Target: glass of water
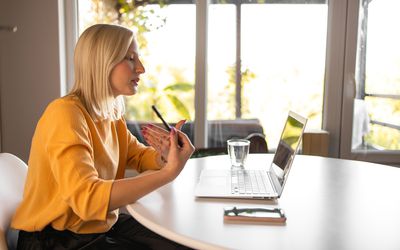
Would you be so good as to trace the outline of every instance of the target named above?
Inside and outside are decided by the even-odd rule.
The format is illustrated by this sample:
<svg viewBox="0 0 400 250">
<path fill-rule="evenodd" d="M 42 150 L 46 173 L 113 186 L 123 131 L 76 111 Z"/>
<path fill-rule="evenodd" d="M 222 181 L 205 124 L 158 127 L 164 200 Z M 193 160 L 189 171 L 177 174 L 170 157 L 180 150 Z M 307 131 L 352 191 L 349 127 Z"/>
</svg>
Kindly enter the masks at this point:
<svg viewBox="0 0 400 250">
<path fill-rule="evenodd" d="M 234 169 L 243 169 L 249 152 L 250 141 L 249 140 L 241 139 L 231 139 L 227 141 L 228 153 L 229 156 L 231 161 L 231 168 Z"/>
</svg>

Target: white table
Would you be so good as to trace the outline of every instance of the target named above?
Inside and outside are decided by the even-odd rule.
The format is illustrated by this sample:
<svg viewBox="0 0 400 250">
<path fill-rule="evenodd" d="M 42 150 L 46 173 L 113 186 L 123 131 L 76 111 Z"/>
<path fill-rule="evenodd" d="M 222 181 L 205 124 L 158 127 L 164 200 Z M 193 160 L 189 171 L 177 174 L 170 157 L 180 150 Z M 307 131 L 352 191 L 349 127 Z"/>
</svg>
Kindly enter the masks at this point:
<svg viewBox="0 0 400 250">
<path fill-rule="evenodd" d="M 133 204 L 127 206 L 128 211 L 140 222 L 148 228 L 165 237 L 196 249 L 360 249 L 400 249 L 400 168 L 364 162 L 297 155 L 282 196 L 278 201 L 267 201 L 201 198 L 194 197 L 194 189 L 202 168 L 217 168 L 228 167 L 229 163 L 228 157 L 224 155 L 189 160 L 185 168 L 175 181 L 151 193 Z M 224 206 L 260 206 L 264 207 L 279 206 L 285 210 L 287 218 L 286 224 L 280 225 L 248 223 L 226 223 L 223 219 L 223 210 Z M 272 159 L 270 154 L 249 155 L 248 163 L 252 166 L 268 166 Z"/>
</svg>

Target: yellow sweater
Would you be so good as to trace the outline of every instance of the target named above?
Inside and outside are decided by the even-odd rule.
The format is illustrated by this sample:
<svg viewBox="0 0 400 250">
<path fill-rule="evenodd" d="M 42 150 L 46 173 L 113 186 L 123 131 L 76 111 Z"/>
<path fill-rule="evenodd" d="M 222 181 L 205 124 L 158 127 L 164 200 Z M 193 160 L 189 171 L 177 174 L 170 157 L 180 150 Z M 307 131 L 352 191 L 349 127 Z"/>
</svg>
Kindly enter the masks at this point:
<svg viewBox="0 0 400 250">
<path fill-rule="evenodd" d="M 150 169 L 160 169 L 156 159 L 157 153 L 153 148 L 144 146 L 129 132 L 123 119 L 114 121 L 110 120 L 94 121 L 79 100 L 75 97 L 67 96 L 53 101 L 47 108 L 38 123 L 32 141 L 27 178 L 24 191 L 23 199 L 13 218 L 11 226 L 16 229 L 21 229 L 27 231 L 41 231 L 45 226 L 49 225 L 58 230 L 68 230 L 78 233 L 98 233 L 108 231 L 118 218 L 118 210 L 108 212 L 111 188 L 115 178 L 122 178 L 126 167 L 135 169 L 140 172 Z"/>
</svg>

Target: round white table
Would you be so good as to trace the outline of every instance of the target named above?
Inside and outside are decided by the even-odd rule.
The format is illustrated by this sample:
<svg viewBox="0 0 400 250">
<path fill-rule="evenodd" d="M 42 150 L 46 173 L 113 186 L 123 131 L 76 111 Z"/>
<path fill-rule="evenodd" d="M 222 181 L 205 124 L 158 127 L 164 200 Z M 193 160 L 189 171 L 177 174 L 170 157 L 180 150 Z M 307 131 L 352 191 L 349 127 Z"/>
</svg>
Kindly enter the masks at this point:
<svg viewBox="0 0 400 250">
<path fill-rule="evenodd" d="M 400 169 L 384 165 L 355 161 L 300 155 L 296 156 L 281 198 L 277 200 L 253 200 L 196 198 L 193 193 L 202 168 L 228 168 L 230 163 L 227 155 L 194 159 L 190 159 L 181 174 L 171 183 L 151 193 L 127 207 L 130 214 L 141 223 L 158 234 L 187 246 L 197 249 L 400 249 Z M 287 219 L 285 224 L 248 223 L 229 223 L 223 221 L 223 209 L 227 206 L 280 207 L 284 209 Z M 255 168 L 269 167 L 273 154 L 250 154 L 248 160 L 248 166 Z"/>
</svg>

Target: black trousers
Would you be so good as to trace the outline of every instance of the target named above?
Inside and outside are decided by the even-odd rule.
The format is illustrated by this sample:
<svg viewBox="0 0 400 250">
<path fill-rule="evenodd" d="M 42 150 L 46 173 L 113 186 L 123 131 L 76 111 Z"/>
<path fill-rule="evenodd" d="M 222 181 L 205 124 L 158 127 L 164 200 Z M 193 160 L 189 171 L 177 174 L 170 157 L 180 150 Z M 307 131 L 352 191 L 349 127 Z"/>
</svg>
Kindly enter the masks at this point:
<svg viewBox="0 0 400 250">
<path fill-rule="evenodd" d="M 32 232 L 20 231 L 19 234 L 17 250 L 26 250 L 53 249 L 57 250 L 66 249 L 100 249 L 98 250 L 107 249 L 116 249 L 120 250 L 129 249 L 189 249 L 189 248 L 169 240 L 155 233 L 143 226 L 132 217 L 126 214 L 120 214 L 118 220 L 112 228 L 107 233 L 85 234 L 77 234 L 67 230 L 62 231 L 58 231 L 49 226 L 39 232 Z"/>
</svg>

